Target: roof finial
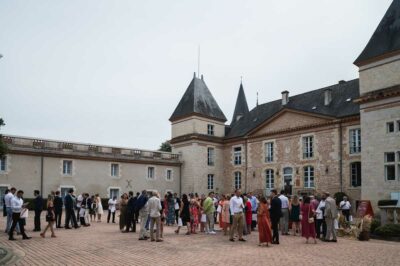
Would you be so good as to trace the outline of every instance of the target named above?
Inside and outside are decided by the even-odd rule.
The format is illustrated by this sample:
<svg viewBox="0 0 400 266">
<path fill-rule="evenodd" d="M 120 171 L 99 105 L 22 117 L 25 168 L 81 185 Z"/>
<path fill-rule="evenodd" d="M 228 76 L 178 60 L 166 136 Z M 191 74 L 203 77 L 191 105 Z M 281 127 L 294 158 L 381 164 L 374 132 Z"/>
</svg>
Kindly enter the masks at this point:
<svg viewBox="0 0 400 266">
<path fill-rule="evenodd" d="M 256 106 L 258 106 L 258 92 L 255 94 L 257 95 L 256 98 L 257 99 L 256 102 Z"/>
<path fill-rule="evenodd" d="M 242 75 L 240 78 L 241 83 L 242 85 L 242 77 L 243 79 Z"/>
<path fill-rule="evenodd" d="M 196 78 L 196 72 L 194 72 L 194 76 L 192 77 Z"/>
</svg>

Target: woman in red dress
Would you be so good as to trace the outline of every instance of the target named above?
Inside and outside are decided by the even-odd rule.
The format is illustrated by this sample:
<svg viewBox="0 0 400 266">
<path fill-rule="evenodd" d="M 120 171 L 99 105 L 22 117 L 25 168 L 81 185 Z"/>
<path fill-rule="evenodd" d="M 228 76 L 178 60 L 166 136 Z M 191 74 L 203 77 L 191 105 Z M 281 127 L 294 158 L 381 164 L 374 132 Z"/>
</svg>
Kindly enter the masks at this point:
<svg viewBox="0 0 400 266">
<path fill-rule="evenodd" d="M 306 238 L 306 242 L 308 245 L 308 240 L 310 237 L 314 239 L 314 244 L 316 244 L 316 234 L 315 225 L 314 214 L 315 210 L 312 207 L 310 203 L 310 197 L 305 197 L 304 201 L 301 207 L 302 218 L 301 222 L 302 228 L 302 236 Z"/>
<path fill-rule="evenodd" d="M 246 196 L 245 199 L 245 214 L 247 230 L 247 234 L 251 234 L 252 215 L 252 207 L 251 202 Z"/>
<path fill-rule="evenodd" d="M 268 246 L 268 243 L 272 243 L 272 235 L 271 228 L 269 211 L 269 207 L 267 201 L 265 197 L 261 197 L 260 200 L 260 204 L 258 208 L 257 217 L 258 226 L 259 238 L 259 246 L 263 246 L 264 245 Z"/>
<path fill-rule="evenodd" d="M 222 229 L 226 228 L 225 227 L 224 220 L 223 222 L 222 215 L 222 210 L 225 200 L 225 195 L 221 195 L 221 198 L 218 204 L 219 208 L 218 206 L 217 212 L 219 210 L 218 214 L 219 226 Z"/>
<path fill-rule="evenodd" d="M 199 205 L 196 199 L 196 197 L 195 199 L 192 193 L 190 203 L 190 210 L 191 228 L 191 233 L 193 234 L 197 234 L 196 231 L 197 227 L 198 229 L 199 219 L 199 210 L 198 212 Z"/>
</svg>

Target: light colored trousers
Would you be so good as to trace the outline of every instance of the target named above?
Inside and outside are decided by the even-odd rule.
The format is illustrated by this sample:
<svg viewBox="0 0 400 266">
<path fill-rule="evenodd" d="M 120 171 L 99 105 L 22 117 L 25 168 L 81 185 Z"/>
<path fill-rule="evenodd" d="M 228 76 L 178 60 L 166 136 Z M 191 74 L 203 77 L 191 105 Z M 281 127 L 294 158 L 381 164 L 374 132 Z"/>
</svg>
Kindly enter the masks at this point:
<svg viewBox="0 0 400 266">
<path fill-rule="evenodd" d="M 10 207 L 6 207 L 7 217 L 6 227 L 6 231 L 8 234 L 11 227 L 13 221 L 12 218 L 12 208 Z M 17 233 L 20 233 L 19 224 L 20 223 L 17 223 L 16 228 Z"/>
<path fill-rule="evenodd" d="M 150 236 L 153 241 L 154 237 L 154 225 L 156 225 L 156 240 L 158 240 L 160 235 L 160 217 L 150 217 Z"/>
<path fill-rule="evenodd" d="M 206 232 L 209 232 L 214 231 L 214 214 L 212 213 L 206 213 Z"/>
<path fill-rule="evenodd" d="M 282 217 L 280 219 L 280 227 L 281 231 L 283 234 L 287 234 L 288 233 L 289 223 L 289 210 L 287 209 L 282 209 Z"/>
<path fill-rule="evenodd" d="M 332 239 L 335 240 L 336 240 L 336 231 L 334 227 L 334 219 L 325 217 L 325 220 L 327 228 L 325 240 L 330 240 L 331 235 L 332 233 Z"/>
<path fill-rule="evenodd" d="M 239 237 L 239 239 L 242 239 L 243 235 L 244 216 L 243 214 L 244 213 L 237 213 L 233 215 L 233 224 L 230 231 L 230 239 L 233 239 L 234 234 L 236 230 L 237 230 Z"/>
<path fill-rule="evenodd" d="M 139 211 L 140 223 L 140 231 L 139 238 L 143 238 L 147 237 L 147 233 L 146 226 L 148 218 L 148 214 L 150 214 L 146 211 Z"/>
</svg>

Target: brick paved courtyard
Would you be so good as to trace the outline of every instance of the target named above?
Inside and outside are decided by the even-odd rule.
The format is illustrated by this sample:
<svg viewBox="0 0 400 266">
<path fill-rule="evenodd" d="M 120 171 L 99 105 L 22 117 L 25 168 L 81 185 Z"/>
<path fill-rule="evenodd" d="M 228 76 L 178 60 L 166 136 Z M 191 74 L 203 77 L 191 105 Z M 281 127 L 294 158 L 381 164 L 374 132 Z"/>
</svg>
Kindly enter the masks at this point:
<svg viewBox="0 0 400 266">
<path fill-rule="evenodd" d="M 57 238 L 49 238 L 50 234 L 44 240 L 40 237 L 38 232 L 32 232 L 33 226 L 33 221 L 31 217 L 28 221 L 27 230 L 32 239 L 25 241 L 21 240 L 21 236 L 17 236 L 18 241 L 9 241 L 5 233 L 0 234 L 0 246 L 15 252 L 20 259 L 12 265 L 195 265 L 239 265 L 245 263 L 249 265 L 346 265 L 400 265 L 400 243 L 372 240 L 368 242 L 362 242 L 340 238 L 338 244 L 332 243 L 304 244 L 304 238 L 289 236 L 281 237 L 281 245 L 268 248 L 257 246 L 257 233 L 247 236 L 247 243 L 236 242 L 232 243 L 219 232 L 214 236 L 201 234 L 189 236 L 182 235 L 175 235 L 172 227 L 165 227 L 164 242 L 160 243 L 145 241 L 138 241 L 138 233 L 121 234 L 117 224 L 93 223 L 91 227 L 74 230 L 56 229 Z M 3 229 L 5 221 L 1 216 L 0 221 Z"/>
</svg>

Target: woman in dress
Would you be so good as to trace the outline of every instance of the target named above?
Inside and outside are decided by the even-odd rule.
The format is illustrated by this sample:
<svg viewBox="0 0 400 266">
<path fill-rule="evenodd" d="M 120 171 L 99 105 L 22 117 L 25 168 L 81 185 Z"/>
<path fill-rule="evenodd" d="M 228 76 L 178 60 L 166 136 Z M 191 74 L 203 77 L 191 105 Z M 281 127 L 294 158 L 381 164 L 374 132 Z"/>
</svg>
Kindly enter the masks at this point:
<svg viewBox="0 0 400 266">
<path fill-rule="evenodd" d="M 228 195 L 226 195 L 223 203 L 221 215 L 222 217 L 222 221 L 224 225 L 223 232 L 224 230 L 224 235 L 227 235 L 228 231 L 228 227 L 230 231 L 230 227 L 231 223 L 230 206 L 230 196 Z"/>
<path fill-rule="evenodd" d="M 91 204 L 89 212 L 90 214 L 90 222 L 92 222 L 96 220 L 96 217 L 97 205 L 95 197 L 92 194 L 91 199 Z"/>
<path fill-rule="evenodd" d="M 296 231 L 299 231 L 300 233 L 300 206 L 299 199 L 297 195 L 294 195 L 293 198 L 291 205 L 290 215 L 290 219 L 292 222 L 292 227 L 294 235 L 295 237 L 296 235 Z"/>
<path fill-rule="evenodd" d="M 316 244 L 316 236 L 315 225 L 314 214 L 315 210 L 313 210 L 311 205 L 310 202 L 310 198 L 306 197 L 301 207 L 302 221 L 301 219 L 302 231 L 302 236 L 306 238 L 306 242 L 308 245 L 308 240 L 310 237 L 314 239 L 314 244 Z"/>
<path fill-rule="evenodd" d="M 248 197 L 244 197 L 245 201 L 245 213 L 247 234 L 251 234 L 252 215 L 252 207 L 251 202 Z"/>
<path fill-rule="evenodd" d="M 182 226 L 187 226 L 187 231 L 186 235 L 190 235 L 191 228 L 190 223 L 190 203 L 186 194 L 183 194 L 182 196 L 181 207 L 179 213 L 179 217 L 181 218 L 182 222 Z M 179 234 L 180 228 L 181 227 L 178 222 L 178 227 L 175 231 L 176 234 Z"/>
<path fill-rule="evenodd" d="M 198 226 L 199 222 L 199 206 L 198 202 L 196 198 L 194 198 L 193 194 L 191 194 L 190 207 L 190 215 L 191 233 L 193 234 L 197 234 L 196 230 Z"/>
<path fill-rule="evenodd" d="M 101 199 L 99 196 L 99 194 L 96 194 L 95 199 L 96 199 L 97 209 L 97 220 L 98 218 L 97 222 L 101 222 L 101 217 L 103 213 L 103 208 L 102 204 Z"/>
<path fill-rule="evenodd" d="M 46 220 L 48 223 L 46 227 L 42 233 L 39 235 L 43 238 L 45 238 L 46 231 L 50 228 L 51 234 L 52 232 L 51 237 L 55 238 L 56 236 L 54 232 L 53 226 L 55 221 L 55 214 L 54 210 L 55 210 L 53 202 L 53 198 L 50 196 L 48 197 L 47 206 L 47 211 Z"/>
<path fill-rule="evenodd" d="M 225 200 L 225 195 L 221 195 L 221 198 L 218 203 L 218 209 L 217 207 L 218 216 L 219 226 L 222 230 L 225 226 L 224 225 L 224 221 L 222 219 L 222 210 Z"/>
<path fill-rule="evenodd" d="M 175 202 L 173 196 L 171 192 L 168 192 L 167 197 L 167 203 L 168 213 L 167 220 L 166 222 L 167 226 L 173 225 L 175 221 Z"/>
<path fill-rule="evenodd" d="M 272 243 L 272 236 L 269 211 L 269 206 L 265 197 L 262 196 L 260 199 L 260 204 L 258 208 L 257 217 L 259 236 L 259 246 L 268 246 L 268 243 Z"/>
<path fill-rule="evenodd" d="M 121 199 L 119 203 L 120 207 L 120 214 L 119 223 L 119 227 L 121 231 L 122 232 L 123 232 L 126 225 L 125 221 L 126 221 L 127 206 L 128 200 L 128 196 L 125 192 L 121 197 Z"/>
<path fill-rule="evenodd" d="M 205 232 L 205 222 L 203 222 L 204 220 L 204 218 L 202 222 L 202 219 L 205 214 L 203 214 L 203 207 L 202 207 L 205 200 L 206 199 L 205 194 L 202 194 L 200 198 L 199 208 L 199 212 L 200 228 L 200 232 Z"/>
</svg>

